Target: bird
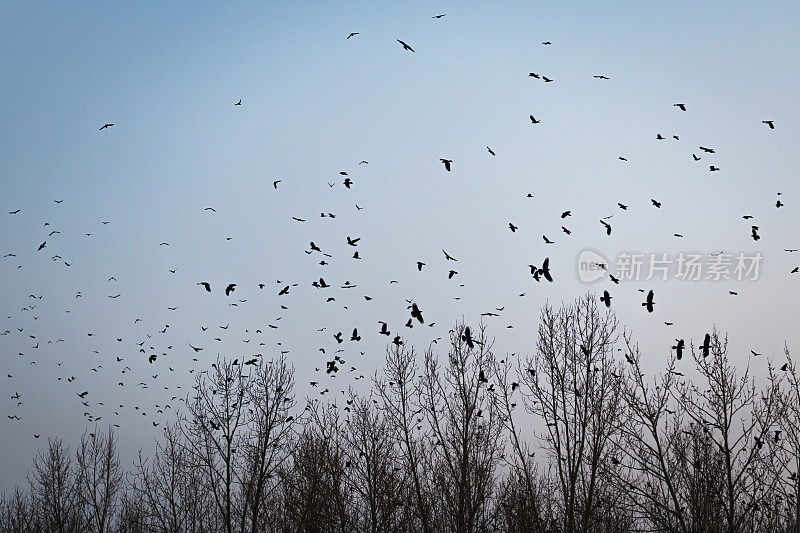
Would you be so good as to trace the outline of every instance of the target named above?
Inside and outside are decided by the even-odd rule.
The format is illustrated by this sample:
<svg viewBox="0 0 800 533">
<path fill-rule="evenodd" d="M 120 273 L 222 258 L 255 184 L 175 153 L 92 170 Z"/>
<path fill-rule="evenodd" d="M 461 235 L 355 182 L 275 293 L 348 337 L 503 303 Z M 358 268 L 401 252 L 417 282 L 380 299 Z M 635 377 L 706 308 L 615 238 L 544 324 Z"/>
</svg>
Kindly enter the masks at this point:
<svg viewBox="0 0 800 533">
<path fill-rule="evenodd" d="M 423 266 L 424 266 L 427 264 L 421 261 L 417 261 L 417 265 L 418 271 L 422 271 Z"/>
<path fill-rule="evenodd" d="M 705 333 L 703 344 L 699 347 L 702 351 L 703 357 L 707 357 L 709 355 L 711 342 L 711 337 L 709 333 Z"/>
<path fill-rule="evenodd" d="M 242 101 L 240 98 L 237 103 L 234 104 L 234 106 L 240 106 L 242 105 Z"/>
<path fill-rule="evenodd" d="M 694 161 L 698 161 L 702 159 L 702 158 L 693 153 L 692 155 L 694 160 Z"/>
<path fill-rule="evenodd" d="M 11 215 L 17 214 L 22 210 L 20 209 L 15 209 L 17 210 L 7 212 Z"/>
<path fill-rule="evenodd" d="M 652 204 L 657 208 L 661 208 L 662 205 L 661 202 L 658 201 L 654 199 L 651 199 Z"/>
<path fill-rule="evenodd" d="M 546 244 L 552 244 L 556 241 L 552 241 L 545 235 L 542 236 Z"/>
<path fill-rule="evenodd" d="M 685 104 L 681 103 L 675 103 L 677 104 L 673 104 L 673 106 L 677 107 L 682 111 L 686 111 L 686 107 Z"/>
<path fill-rule="evenodd" d="M 399 39 L 397 39 L 397 42 L 401 44 L 404 50 L 411 51 L 409 52 L 414 52 L 413 48 L 403 41 Z"/>
<path fill-rule="evenodd" d="M 435 19 L 440 19 L 446 16 L 446 14 L 441 14 L 431 17 Z"/>
<path fill-rule="evenodd" d="M 440 158 L 440 160 L 444 165 L 445 168 L 448 172 L 451 171 L 451 163 L 454 161 L 448 159 Z"/>
<path fill-rule="evenodd" d="M 549 282 L 553 282 L 552 276 L 550 272 L 549 263 L 549 257 L 543 261 L 542 269 L 539 269 L 539 273 Z"/>
<path fill-rule="evenodd" d="M 532 72 L 530 72 L 529 75 L 529 77 L 533 77 L 537 79 L 540 79 L 540 75 L 536 73 Z"/>
<path fill-rule="evenodd" d="M 604 75 L 593 75 L 593 78 L 604 80 L 609 80 L 609 78 Z"/>
<path fill-rule="evenodd" d="M 350 236 L 347 236 L 347 244 L 354 247 L 357 246 L 358 241 L 362 240 L 361 239 L 360 237 L 358 238 L 352 239 Z"/>
<path fill-rule="evenodd" d="M 720 168 L 710 164 L 709 171 L 713 172 L 715 171 L 719 171 L 720 169 Z"/>
<path fill-rule="evenodd" d="M 458 274 L 458 272 L 453 270 L 449 270 L 448 275 L 448 279 L 452 279 L 453 276 L 457 274 Z"/>
<path fill-rule="evenodd" d="M 542 42 L 542 45 L 549 45 L 553 44 L 549 41 L 544 41 L 546 42 Z"/>
<path fill-rule="evenodd" d="M 530 121 L 531 119 L 532 124 L 538 124 L 542 121 L 535 119 L 536 118 L 532 115 L 533 114 L 529 115 Z"/>
<path fill-rule="evenodd" d="M 277 185 L 283 180 L 275 180 L 274 179 L 273 184 L 274 189 L 277 189 Z"/>
<path fill-rule="evenodd" d="M 356 341 L 356 342 L 361 340 L 361 336 L 358 335 L 357 328 L 354 328 L 351 337 L 351 341 Z"/>
<path fill-rule="evenodd" d="M 198 285 L 202 285 L 205 289 L 207 292 L 211 292 L 211 286 L 209 282 L 200 282 L 196 284 Z"/>
<path fill-rule="evenodd" d="M 46 241 L 45 241 L 40 245 L 39 246 L 37 251 L 41 251 L 46 245 Z"/>
<path fill-rule="evenodd" d="M 359 32 L 351 32 L 346 38 L 346 39 L 350 39 L 350 38 L 355 36 L 359 34 Z"/>
<path fill-rule="evenodd" d="M 190 347 L 191 348 L 196 352 L 202 351 L 203 349 L 204 348 L 194 346 L 189 343 L 187 343 Z"/>
<path fill-rule="evenodd" d="M 664 137 L 659 133 L 656 138 L 658 140 L 664 140 Z"/>
<path fill-rule="evenodd" d="M 352 181 L 348 176 L 344 181 L 343 183 L 346 188 L 349 189 L 350 189 L 353 182 Z"/>
<path fill-rule="evenodd" d="M 612 297 L 611 296 L 607 290 L 604 290 L 603 295 L 599 300 L 605 304 L 607 308 L 610 308 L 611 304 Z"/>
<path fill-rule="evenodd" d="M 763 120 L 762 123 L 768 126 L 769 126 L 770 129 L 774 129 L 774 124 L 772 120 Z"/>
<path fill-rule="evenodd" d="M 676 339 L 677 343 L 675 346 L 672 346 L 672 349 L 676 350 L 676 356 L 677 360 L 681 360 L 683 355 L 683 351 L 685 347 L 685 343 L 684 339 Z"/>
<path fill-rule="evenodd" d="M 457 261 L 457 259 L 448 254 L 445 250 L 442 249 L 443 252 L 446 260 L 455 261 Z"/>
<path fill-rule="evenodd" d="M 701 146 L 699 146 L 699 149 L 707 153 L 715 153 L 715 150 L 713 149 Z"/>
<path fill-rule="evenodd" d="M 238 285 L 234 283 L 231 283 L 226 287 L 225 292 L 226 296 L 228 296 L 233 292 L 235 291 L 235 287 Z"/>
<path fill-rule="evenodd" d="M 109 128 L 115 125 L 114 123 L 105 123 L 104 125 L 99 128 L 99 130 L 101 130 Z"/>
<path fill-rule="evenodd" d="M 618 202 L 617 205 L 618 205 L 620 209 L 625 210 L 629 209 L 628 208 L 628 206 L 624 204 Z"/>
<path fill-rule="evenodd" d="M 487 149 L 489 153 L 493 156 L 495 156 L 496 155 L 494 151 L 489 147 L 487 145 Z"/>
<path fill-rule="evenodd" d="M 518 228 L 518 226 L 516 226 L 512 223 L 509 223 L 508 226 L 512 233 L 515 232 Z"/>
<path fill-rule="evenodd" d="M 654 304 L 653 300 L 654 294 L 653 290 L 650 290 L 647 295 L 646 300 L 646 301 L 642 303 L 642 306 L 646 307 L 647 311 L 652 314 L 653 310 Z"/>
<path fill-rule="evenodd" d="M 411 312 L 411 316 L 412 318 L 416 318 L 420 323 L 424 323 L 424 322 L 421 311 L 416 303 L 412 303 L 411 307 L 412 311 Z"/>
<path fill-rule="evenodd" d="M 474 342 L 472 338 L 471 333 L 469 326 L 466 326 L 462 334 L 462 340 L 464 340 L 469 348 L 474 348 Z M 483 375 L 483 371 L 481 369 L 480 374 Z M 485 376 L 483 379 L 485 380 Z"/>
<path fill-rule="evenodd" d="M 569 216 L 571 216 L 571 211 L 569 210 L 562 212 L 561 217 L 563 219 Z"/>
<path fill-rule="evenodd" d="M 600 220 L 600 222 L 604 227 L 605 225 L 607 235 L 611 235 L 612 229 L 611 225 L 606 222 L 602 220 Z"/>
</svg>

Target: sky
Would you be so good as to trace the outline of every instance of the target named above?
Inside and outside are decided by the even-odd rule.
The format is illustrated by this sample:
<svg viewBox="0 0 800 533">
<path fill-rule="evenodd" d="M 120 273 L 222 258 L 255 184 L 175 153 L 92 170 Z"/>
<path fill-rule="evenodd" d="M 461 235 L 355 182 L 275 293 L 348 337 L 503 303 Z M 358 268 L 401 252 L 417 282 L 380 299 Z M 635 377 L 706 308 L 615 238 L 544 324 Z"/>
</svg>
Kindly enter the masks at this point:
<svg viewBox="0 0 800 533">
<path fill-rule="evenodd" d="M 335 396 L 350 386 L 366 390 L 370 377 L 381 368 L 388 338 L 378 334 L 380 319 L 420 353 L 460 321 L 486 324 L 497 353 L 531 354 L 541 308 L 609 290 L 619 323 L 641 344 L 645 370 L 659 372 L 677 337 L 698 343 L 713 327 L 729 335 L 731 359 L 759 376 L 799 343 L 800 251 L 800 215 L 797 27 L 800 7 L 796 2 L 606 2 L 426 2 L 94 3 L 6 2 L 0 22 L 0 111 L 0 334 L 0 486 L 0 490 L 22 483 L 35 451 L 57 435 L 73 446 L 83 430 L 117 423 L 124 466 L 153 440 L 189 391 L 196 375 L 217 359 L 286 356 L 295 365 L 298 396 L 320 397 L 308 381 L 319 380 Z M 722 252 L 760 258 L 757 280 L 647 279 L 646 266 L 639 279 L 581 281 L 577 261 L 583 250 L 596 251 L 615 270 L 620 253 L 677 257 Z M 324 374 L 325 362 L 340 347 L 347 364 L 332 378 Z M 540 265 L 548 257 L 554 282 L 533 280 L 528 264 Z M 409 300 L 418 304 L 427 323 L 406 329 Z M 648 314 L 641 291 L 654 290 L 655 310 Z M 333 287 L 319 290 L 310 284 L 322 277 Z M 347 340 L 357 327 L 362 341 Z M 453 160 L 449 173 L 439 159 Z M 322 250 L 309 254 L 311 240 Z"/>
</svg>

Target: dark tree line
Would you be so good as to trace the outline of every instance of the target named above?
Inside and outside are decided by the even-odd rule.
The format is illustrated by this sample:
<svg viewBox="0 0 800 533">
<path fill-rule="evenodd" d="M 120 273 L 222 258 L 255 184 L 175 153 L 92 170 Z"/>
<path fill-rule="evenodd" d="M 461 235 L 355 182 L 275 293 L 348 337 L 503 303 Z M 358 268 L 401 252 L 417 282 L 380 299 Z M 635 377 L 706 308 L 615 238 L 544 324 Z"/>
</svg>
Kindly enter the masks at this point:
<svg viewBox="0 0 800 533">
<path fill-rule="evenodd" d="M 651 531 L 684 533 L 800 531 L 800 379 L 786 349 L 786 365 L 769 369 L 768 379 L 757 385 L 748 368 L 735 368 L 728 358 L 727 339 L 714 332 L 708 351 L 690 345 L 688 363 L 671 354 L 661 374 L 647 377 L 641 370 L 642 355 L 628 333 L 620 332 L 615 316 L 589 295 L 557 310 L 547 305 L 540 315 L 536 348 L 529 356 L 496 356 L 484 328 L 453 327 L 446 350 L 433 345 L 421 354 L 405 344 L 388 348 L 385 366 L 368 394 L 351 391 L 326 402 L 310 399 L 302 411 L 296 404 L 293 367 L 283 358 L 246 368 L 221 359 L 199 377 L 175 423 L 165 428 L 153 451 L 124 471 L 118 457 L 115 430 L 86 432 L 74 451 L 55 438 L 34 457 L 27 485 L 0 495 L 0 532 L 240 533 L 325 531 L 336 532 L 442 532 L 515 531 L 567 533 Z"/>
</svg>

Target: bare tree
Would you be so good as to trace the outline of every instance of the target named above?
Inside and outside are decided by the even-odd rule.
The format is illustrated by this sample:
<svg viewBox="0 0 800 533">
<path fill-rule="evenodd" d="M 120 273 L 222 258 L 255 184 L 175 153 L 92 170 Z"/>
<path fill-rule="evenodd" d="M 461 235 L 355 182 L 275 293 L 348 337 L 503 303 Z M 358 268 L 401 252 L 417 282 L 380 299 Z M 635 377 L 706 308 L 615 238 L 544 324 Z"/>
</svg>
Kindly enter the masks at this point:
<svg viewBox="0 0 800 533">
<path fill-rule="evenodd" d="M 557 311 L 547 304 L 541 314 L 536 354 L 529 357 L 520 372 L 525 388 L 525 405 L 527 410 L 543 419 L 547 429 L 540 437 L 552 461 L 562 505 L 562 528 L 566 533 L 595 531 L 596 506 L 601 484 L 608 481 L 604 473 L 614 439 L 619 433 L 625 414 L 622 390 L 623 368 L 614 358 L 617 322 L 612 312 L 600 312 L 594 295 L 589 294 Z"/>
<path fill-rule="evenodd" d="M 397 437 L 400 464 L 409 480 L 412 506 L 418 523 L 409 529 L 431 533 L 433 529 L 431 514 L 431 503 L 426 496 L 426 488 L 423 469 L 423 458 L 433 446 L 426 439 L 421 417 L 422 409 L 419 405 L 419 394 L 418 385 L 419 377 L 415 351 L 402 344 L 391 344 L 387 352 L 383 379 L 376 379 L 376 390 L 381 399 L 382 411 L 393 432 Z"/>
<path fill-rule="evenodd" d="M 233 533 L 238 523 L 236 510 L 238 485 L 236 476 L 243 455 L 237 448 L 241 433 L 245 431 L 246 415 L 245 395 L 250 383 L 249 376 L 243 374 L 241 366 L 218 358 L 210 372 L 197 376 L 194 397 L 186 402 L 188 413 L 181 421 L 182 442 L 186 444 L 185 451 L 194 467 L 203 471 L 203 488 L 212 494 L 215 504 L 215 510 L 220 518 L 222 530 L 228 533 Z"/>
<path fill-rule="evenodd" d="M 399 449 L 396 441 L 397 437 L 387 419 L 376 407 L 372 396 L 360 396 L 351 391 L 344 410 L 350 413 L 347 419 L 344 436 L 346 461 L 352 486 L 358 496 L 355 502 L 356 523 L 359 530 L 374 533 L 399 531 L 407 518 L 405 505 L 409 492 L 399 455 Z"/>
<path fill-rule="evenodd" d="M 692 345 L 692 355 L 702 380 L 702 387 L 683 380 L 673 395 L 688 420 L 705 434 L 719 456 L 723 483 L 720 499 L 725 519 L 725 532 L 756 531 L 761 527 L 762 514 L 760 502 L 776 488 L 778 479 L 772 474 L 775 470 L 774 455 L 765 444 L 769 440 L 771 428 L 777 424 L 780 418 L 779 383 L 772 372 L 765 388 L 759 389 L 750 375 L 749 364 L 740 375 L 728 360 L 727 339 L 721 339 L 716 331 L 710 336 L 708 349 L 698 350 Z"/>
<path fill-rule="evenodd" d="M 84 525 L 78 512 L 79 504 L 78 490 L 72 470 L 72 460 L 69 449 L 60 438 L 48 439 L 48 447 L 45 452 L 39 451 L 33 461 L 33 469 L 29 477 L 29 482 L 31 487 L 32 503 L 37 519 L 37 526 L 43 530 L 55 533 L 68 533 L 81 531 Z"/>
<path fill-rule="evenodd" d="M 786 360 L 782 368 L 787 377 L 787 386 L 781 395 L 781 413 L 778 419 L 776 433 L 771 440 L 774 446 L 780 453 L 780 466 L 777 473 L 778 478 L 777 493 L 772 503 L 782 511 L 786 522 L 785 526 L 787 531 L 800 532 L 800 377 L 798 373 L 796 364 L 791 360 L 789 349 L 785 345 L 784 350 Z"/>
<path fill-rule="evenodd" d="M 77 493 L 84 522 L 90 531 L 98 533 L 107 533 L 115 516 L 118 496 L 122 488 L 123 477 L 116 446 L 116 437 L 113 429 L 110 425 L 107 433 L 98 432 L 97 428 L 92 432 L 84 431 L 76 452 L 76 470 L 75 479 L 77 486 Z"/>
<path fill-rule="evenodd" d="M 142 523 L 146 524 L 149 531 L 156 533 L 188 533 L 213 530 L 217 528 L 216 513 L 209 513 L 208 509 L 215 505 L 208 492 L 203 489 L 203 470 L 194 467 L 188 455 L 184 453 L 187 444 L 182 442 L 180 430 L 172 426 L 167 426 L 163 431 L 161 440 L 156 440 L 156 448 L 150 459 L 146 458 L 140 453 L 131 476 L 124 522 L 129 523 L 134 516 Z"/>
<path fill-rule="evenodd" d="M 490 525 L 492 518 L 492 499 L 496 483 L 495 477 L 502 450 L 500 439 L 502 424 L 489 399 L 488 377 L 494 374 L 495 360 L 483 326 L 475 333 L 462 323 L 451 330 L 447 364 L 442 366 L 432 348 L 426 352 L 424 371 L 419 389 L 419 402 L 430 430 L 430 439 L 434 442 L 424 460 L 433 492 L 430 497 L 437 499 L 435 513 L 437 530 L 463 533 L 486 530 Z"/>
<path fill-rule="evenodd" d="M 289 414 L 295 403 L 292 391 L 294 384 L 294 372 L 282 357 L 273 362 L 257 365 L 252 372 L 246 387 L 243 401 L 247 406 L 246 422 L 248 430 L 240 441 L 239 448 L 244 457 L 243 471 L 241 476 L 242 492 L 241 496 L 243 509 L 240 518 L 240 531 L 246 531 L 248 519 L 251 533 L 256 533 L 262 530 L 260 516 L 277 483 L 277 471 L 289 456 L 288 446 L 293 440 L 293 417 Z"/>
<path fill-rule="evenodd" d="M 14 491 L 9 495 L 4 493 L 0 495 L 0 533 L 31 533 L 37 531 L 33 505 L 27 494 L 19 487 L 15 487 Z"/>
</svg>

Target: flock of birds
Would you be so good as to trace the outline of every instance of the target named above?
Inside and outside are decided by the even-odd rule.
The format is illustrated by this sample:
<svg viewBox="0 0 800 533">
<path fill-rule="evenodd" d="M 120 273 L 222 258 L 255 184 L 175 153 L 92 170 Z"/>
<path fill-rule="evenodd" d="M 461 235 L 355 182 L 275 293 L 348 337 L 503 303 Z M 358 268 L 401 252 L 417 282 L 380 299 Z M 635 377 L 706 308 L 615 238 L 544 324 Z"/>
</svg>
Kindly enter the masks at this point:
<svg viewBox="0 0 800 533">
<path fill-rule="evenodd" d="M 161 373 L 187 370 L 190 375 L 196 372 L 193 363 L 201 365 L 210 361 L 200 361 L 201 352 L 211 353 L 215 342 L 222 343 L 224 335 L 233 336 L 232 324 L 200 325 L 196 338 L 177 340 L 169 336 L 170 324 L 152 325 L 137 317 L 130 335 L 105 335 L 116 347 L 103 351 L 93 349 L 94 358 L 85 365 L 84 371 L 99 374 L 114 369 L 116 387 L 154 388 Z M 73 387 L 72 398 L 82 406 L 83 415 L 87 423 L 96 423 L 113 413 L 111 424 L 117 426 L 127 410 L 139 416 L 150 416 L 154 427 L 163 424 L 166 411 L 178 408 L 175 402 L 186 398 L 181 385 L 164 386 L 170 393 L 163 396 L 165 400 L 150 406 L 116 402 L 106 410 L 104 398 L 95 400 L 90 389 L 82 384 L 87 376 L 65 373 L 57 378 Z M 0 327 L 0 340 L 21 337 L 30 348 L 15 355 L 27 359 L 29 365 L 52 364 L 60 368 L 64 361 L 44 360 L 36 356 L 44 345 L 60 345 L 66 341 L 62 338 L 50 338 L 39 327 L 37 314 L 47 302 L 44 294 L 31 293 L 23 306 L 18 307 L 16 302 L 4 302 L 18 310 L 7 309 L 4 314 L 8 327 Z M 366 330 L 361 324 L 345 331 L 320 328 L 316 331 L 324 341 L 318 349 L 324 363 L 314 368 L 321 376 L 309 381 L 310 387 L 319 387 L 321 396 L 330 393 L 333 385 L 325 382 L 347 367 L 355 380 L 366 379 L 341 346 L 361 342 Z M 436 324 L 423 318 L 423 304 L 413 298 L 404 302 L 407 313 L 403 321 L 394 327 L 385 316 L 376 321 L 373 334 L 385 344 L 403 345 L 404 331 L 421 326 L 434 328 Z M 18 423 L 25 418 L 25 396 L 36 390 L 32 383 L 16 385 L 14 374 L 5 371 L 3 391 L 15 391 L 3 405 L 8 423 Z M 50 260 L 71 268 L 73 260 L 60 256 L 69 253 L 58 246 L 60 230 L 45 222 L 43 242 L 30 243 L 39 260 Z M 222 291 L 232 307 L 243 304 L 248 300 L 237 298 L 242 282 L 229 280 L 222 281 L 182 280 L 207 296 Z M 234 365 L 256 365 L 264 357 L 265 331 L 276 330 L 281 317 L 266 324 L 264 329 L 244 330 L 242 342 L 258 344 L 257 353 L 234 359 Z M 359 286 L 348 281 L 333 283 L 323 274 L 301 284 L 319 291 L 324 302 L 336 301 L 335 291 L 351 291 Z M 520 268 L 529 268 L 530 278 L 536 282 L 556 283 L 557 274 L 548 256 Z M 301 283 L 278 280 L 273 293 L 283 314 L 289 311 L 292 293 Z M 339 255 L 311 241 L 303 251 L 324 269 Z M 459 275 L 457 257 L 442 248 L 442 275 L 451 280 Z M 342 235 L 341 244 L 350 259 L 360 260 L 359 247 L 362 236 Z M 610 285 L 602 290 L 600 301 L 608 308 L 612 307 L 612 289 L 621 282 L 609 270 L 607 277 Z M 340 185 L 350 191 L 358 185 L 349 171 L 338 171 L 339 181 L 327 182 L 329 189 Z M 647 313 L 653 313 L 656 305 L 654 290 L 639 289 L 644 295 L 641 305 Z M 714 148 L 700 146 L 690 155 L 695 163 L 717 154 Z M 409 259 L 408 268 L 422 273 L 431 260 L 423 258 Z M 572 210 L 561 212 L 559 223 L 564 234 L 570 236 L 573 230 L 566 225 Z M 686 340 L 679 337 L 671 348 L 680 361 L 686 348 Z M 449 157 L 440 157 L 444 172 L 454 172 L 456 162 Z M 125 306 L 124 292 L 113 289 L 107 298 Z M 258 291 L 271 290 L 266 282 L 248 282 L 248 290 Z M 599 220 L 604 235 L 611 236 L 613 228 L 607 216 Z M 149 377 L 133 384 L 126 378 L 135 369 Z M 553 84 L 555 78 L 531 71 L 527 77 Z M 707 332 L 699 349 L 704 356 L 708 356 L 711 340 Z M 505 306 L 481 313 L 481 317 L 499 317 Z M 12 262 L 18 257 L 18 251 L 5 251 L 1 261 Z M 756 242 L 761 238 L 759 225 L 751 225 L 750 237 Z M 408 42 L 396 39 L 403 52 L 417 53 Z M 464 332 L 464 341 L 471 346 L 476 342 L 467 326 Z M 720 172 L 722 168 L 717 160 L 708 163 L 709 172 Z M 547 127 L 531 113 L 529 119 L 532 127 Z M 690 106 L 684 103 L 674 103 L 677 112 L 690 112 Z M 507 227 L 512 234 L 520 231 L 520 225 L 508 220 Z M 109 121 L 98 128 L 105 134 L 117 125 Z M 271 181 L 274 194 L 280 194 L 281 178 Z M 8 212 L 8 216 L 25 216 L 22 207 Z M 306 223 L 309 217 L 293 216 L 292 221 L 299 224 Z M 655 209 L 661 209 L 662 203 L 654 198 L 648 202 Z M 763 124 L 770 130 L 775 130 L 774 120 L 763 120 Z M 320 212 L 320 218 L 336 218 L 334 212 Z M 593 78 L 603 82 L 611 77 L 596 73 Z M 554 245 L 556 241 L 542 234 L 545 245 Z M 83 292 L 76 289 L 74 297 L 76 302 L 84 298 Z M 210 205 L 203 210 L 213 217 L 216 209 Z M 60 351 L 70 358 L 70 347 L 59 347 Z M 496 151 L 486 145 L 489 157 L 497 157 Z M 657 132 L 655 141 L 667 140 L 667 136 Z M 616 208 L 627 211 L 628 204 L 618 202 Z M 109 276 L 107 284 L 117 284 L 116 276 Z M 374 297 L 363 293 L 364 302 L 371 302 Z M 351 32 L 345 39 L 356 38 L 360 32 Z M 232 105 L 243 109 L 242 98 Z M 774 207 L 785 207 L 780 197 Z M 169 246 L 170 242 L 160 241 L 157 246 Z M 357 166 L 369 165 L 369 161 L 361 160 Z M 32 438 L 39 438 L 44 431 L 37 431 Z M 171 274 L 177 274 L 177 268 L 168 268 Z M 169 306 L 168 311 L 176 311 L 178 306 Z M 742 219 L 751 220 L 753 216 L 745 214 Z M 627 162 L 627 157 L 617 156 L 620 161 Z M 356 203 L 356 212 L 365 209 Z M 90 330 L 86 335 L 91 338 L 96 334 Z M 445 14 L 432 17 L 441 21 Z M 542 46 L 551 46 L 552 42 L 544 41 Z M 112 221 L 101 221 L 105 228 Z M 797 274 L 800 267 L 796 267 L 790 273 Z M 798 250 L 787 248 L 785 252 L 792 253 Z M 387 280 L 388 284 L 396 284 L 397 280 Z M 53 200 L 60 207 L 63 200 Z M 280 344 L 285 355 L 290 352 Z M 52 247 L 57 253 L 47 254 Z"/>
</svg>

